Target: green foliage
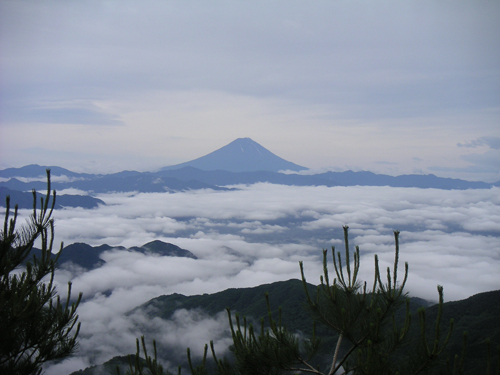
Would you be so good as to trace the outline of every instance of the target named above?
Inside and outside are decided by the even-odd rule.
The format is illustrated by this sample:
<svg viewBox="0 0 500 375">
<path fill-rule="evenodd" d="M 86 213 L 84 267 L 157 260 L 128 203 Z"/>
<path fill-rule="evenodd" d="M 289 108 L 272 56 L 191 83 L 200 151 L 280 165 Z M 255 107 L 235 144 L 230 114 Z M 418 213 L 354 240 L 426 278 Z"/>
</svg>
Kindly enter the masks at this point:
<svg viewBox="0 0 500 375">
<path fill-rule="evenodd" d="M 457 311 L 443 311 L 443 287 L 437 286 L 439 303 L 428 310 L 423 308 L 415 309 L 404 290 L 408 275 L 408 263 L 405 267 L 401 278 L 398 272 L 399 260 L 399 232 L 394 232 L 395 254 L 393 268 L 387 267 L 386 277 L 382 277 L 377 255 L 375 259 L 374 275 L 371 290 L 365 281 L 359 280 L 360 258 L 358 246 L 351 255 L 348 238 L 348 228 L 344 226 L 345 253 L 344 257 L 332 247 L 332 260 L 335 276 L 331 282 L 328 267 L 328 252 L 323 251 L 323 273 L 317 288 L 312 288 L 306 281 L 303 264 L 300 265 L 305 300 L 310 316 L 299 315 L 313 327 L 309 330 L 296 331 L 296 320 L 292 329 L 288 329 L 282 316 L 281 308 L 276 308 L 266 292 L 264 301 L 268 315 L 261 318 L 260 325 L 247 320 L 241 313 L 246 307 L 248 315 L 261 316 L 261 308 L 254 300 L 254 296 L 247 291 L 229 290 L 215 294 L 218 298 L 207 296 L 184 297 L 180 295 L 166 296 L 148 303 L 160 310 L 166 305 L 163 316 L 167 318 L 174 312 L 168 306 L 187 308 L 205 307 L 212 312 L 220 311 L 221 301 L 234 307 L 240 314 L 234 314 L 227 308 L 230 332 L 233 340 L 231 357 L 219 359 L 216 355 L 213 342 L 206 346 L 202 362 L 194 364 L 188 351 L 189 369 L 193 375 L 219 374 L 224 375 L 264 374 L 275 375 L 288 373 L 295 374 L 348 374 L 352 375 L 441 374 L 455 375 L 463 374 L 468 335 L 464 332 L 462 344 L 449 350 L 448 346 L 453 330 L 454 321 L 449 317 Z M 290 298 L 290 294 L 275 291 L 283 289 L 285 282 L 260 287 L 273 289 L 277 300 L 294 303 L 300 305 L 300 297 Z M 488 348 L 488 364 L 482 363 L 480 369 L 492 374 L 491 344 Z M 297 307 L 287 306 L 282 311 L 296 315 Z M 447 329 L 442 328 L 443 322 L 447 320 L 451 323 Z M 207 360 L 209 346 L 214 362 Z M 485 321 L 489 321 L 491 312 L 484 312 Z M 151 370 L 152 375 L 160 374 Z"/>
<path fill-rule="evenodd" d="M 330 282 L 327 258 L 327 251 L 323 251 L 323 272 L 315 296 L 309 292 L 302 262 L 300 268 L 308 306 L 313 316 L 313 321 L 327 328 L 337 343 L 331 348 L 331 359 L 327 365 L 314 359 L 321 344 L 314 329 L 311 338 L 300 337 L 288 331 L 282 323 L 280 312 L 277 320 L 272 316 L 268 297 L 268 329 L 262 320 L 259 333 L 243 319 L 243 325 L 237 315 L 235 326 L 229 310 L 229 321 L 233 342 L 232 350 L 235 360 L 233 366 L 226 360 L 218 360 L 213 352 L 218 374 L 270 374 L 293 373 L 336 374 L 418 374 L 431 372 L 441 364 L 439 359 L 449 339 L 452 325 L 445 337 L 441 337 L 441 310 L 443 302 L 443 287 L 438 287 L 440 311 L 435 322 L 435 330 L 432 338 L 427 338 L 425 313 L 423 309 L 418 312 L 421 333 L 417 342 L 408 342 L 411 317 L 408 299 L 404 290 L 408 274 L 408 264 L 406 264 L 402 282 L 398 282 L 399 244 L 399 232 L 394 232 L 396 248 L 393 269 L 387 268 L 387 282 L 382 281 L 378 259 L 375 255 L 375 271 L 372 290 L 367 290 L 367 283 L 358 279 L 360 263 L 359 247 L 354 251 L 352 265 L 348 239 L 348 228 L 344 226 L 345 256 L 345 268 L 342 262 L 342 256 L 332 248 L 333 263 L 336 277 Z M 398 324 L 396 318 L 397 311 L 406 306 L 402 324 Z M 461 364 L 459 360 L 456 367 L 450 370 L 454 373 L 461 373 Z M 201 367 L 192 373 L 196 375 L 205 373 Z"/>
<path fill-rule="evenodd" d="M 148 353 L 146 345 L 144 336 L 141 337 L 141 346 L 138 339 L 136 341 L 137 351 L 135 357 L 129 356 L 129 368 L 126 373 L 126 375 L 144 375 L 148 374 L 155 375 L 171 375 L 171 373 L 163 369 L 163 366 L 158 362 L 157 355 L 157 350 L 156 343 L 157 342 L 153 341 L 153 347 L 154 357 L 151 357 Z M 116 368 L 117 374 L 120 375 L 120 368 L 117 364 Z M 143 351 L 144 355 L 144 359 L 140 357 L 141 347 Z M 179 375 L 180 373 L 180 367 L 179 369 Z"/>
<path fill-rule="evenodd" d="M 71 285 L 69 283 L 66 301 L 62 302 L 54 287 L 54 273 L 58 257 L 51 257 L 54 235 L 54 222 L 52 218 L 56 195 L 54 190 L 51 200 L 50 181 L 50 171 L 47 169 L 47 195 L 41 199 L 41 207 L 38 212 L 36 206 L 37 200 L 35 191 L 33 191 L 33 212 L 26 224 L 16 229 L 19 206 L 15 205 L 13 218 L 10 211 L 10 197 L 6 198 L 6 211 L 3 229 L 0 234 L 0 374 L 41 374 L 42 364 L 48 361 L 64 358 L 73 352 L 77 344 L 76 340 L 80 327 L 76 310 L 81 298 L 70 305 Z M 36 239 L 40 239 L 41 249 L 39 256 L 30 254 Z M 19 270 L 24 263 L 25 270 Z M 52 203 L 49 207 L 49 198 Z"/>
<path fill-rule="evenodd" d="M 500 357 L 498 351 L 500 347 L 496 346 L 500 343 L 500 291 L 491 291 L 478 294 L 461 301 L 448 302 L 444 304 L 442 312 L 442 321 L 448 321 L 454 318 L 454 329 L 448 345 L 445 350 L 446 355 L 451 358 L 457 353 L 462 351 L 464 336 L 464 332 L 468 333 L 466 339 L 467 340 L 466 359 L 463 365 L 465 374 L 474 374 L 478 372 L 477 369 L 486 370 L 486 363 L 490 368 L 490 374 L 494 374 L 493 369 L 500 372 Z M 425 313 L 427 319 L 435 320 L 439 310 L 437 305 L 427 309 Z"/>
<path fill-rule="evenodd" d="M 263 297 L 266 293 L 270 295 L 270 306 L 273 316 L 277 316 L 280 306 L 286 313 L 285 317 L 289 328 L 311 333 L 310 314 L 304 307 L 306 300 L 301 280 L 293 279 L 287 281 L 261 285 L 251 288 L 234 288 L 211 294 L 192 296 L 187 296 L 176 294 L 161 296 L 154 299 L 141 306 L 141 310 L 148 315 L 154 311 L 150 318 L 159 317 L 166 320 L 170 319 L 176 310 L 180 308 L 188 310 L 200 309 L 211 315 L 215 315 L 229 307 L 233 311 L 238 311 L 241 316 L 246 316 L 259 323 L 263 317 L 267 320 L 268 314 L 267 302 Z M 315 286 L 307 285 L 311 292 L 315 291 Z"/>
</svg>

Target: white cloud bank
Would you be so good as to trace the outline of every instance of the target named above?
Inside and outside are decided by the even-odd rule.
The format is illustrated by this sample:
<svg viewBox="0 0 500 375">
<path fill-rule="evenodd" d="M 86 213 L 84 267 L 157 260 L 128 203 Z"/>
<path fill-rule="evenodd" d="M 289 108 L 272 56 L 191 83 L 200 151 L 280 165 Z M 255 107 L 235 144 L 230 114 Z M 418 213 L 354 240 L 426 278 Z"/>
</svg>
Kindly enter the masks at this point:
<svg viewBox="0 0 500 375">
<path fill-rule="evenodd" d="M 500 282 L 500 189 L 451 191 L 431 189 L 376 187 L 300 187 L 257 184 L 250 186 L 238 186 L 239 190 L 224 192 L 205 190 L 171 194 L 100 195 L 107 205 L 93 210 L 60 210 L 56 212 L 56 236 L 67 244 L 80 241 L 93 245 L 136 246 L 156 239 L 173 243 L 194 253 L 200 259 L 157 257 L 117 250 L 108 251 L 102 256 L 106 262 L 102 267 L 86 272 L 76 269 L 61 269 L 56 277 L 62 291 L 67 281 L 72 280 L 74 293 L 83 292 L 85 300 L 78 310 L 82 327 L 79 351 L 76 356 L 50 369 L 46 374 L 57 375 L 92 364 L 102 362 L 114 356 L 134 352 L 135 339 L 145 332 L 149 340 L 155 338 L 169 348 L 168 340 L 176 341 L 175 337 L 185 337 L 180 345 L 201 351 L 205 342 L 215 337 L 223 348 L 227 339 L 223 332 L 227 327 L 224 317 L 209 318 L 198 312 L 178 312 L 173 321 L 149 320 L 136 314 L 126 315 L 135 307 L 159 295 L 177 293 L 188 295 L 217 292 L 231 287 L 247 287 L 299 277 L 298 261 L 303 259 L 308 282 L 318 282 L 321 271 L 320 257 L 321 249 L 333 245 L 342 250 L 342 225 L 350 225 L 350 245 L 359 245 L 362 256 L 361 276 L 370 281 L 373 273 L 373 254 L 379 254 L 382 267 L 392 266 L 394 249 L 393 230 L 401 230 L 401 262 L 408 261 L 410 266 L 408 290 L 412 295 L 435 300 L 437 296 L 436 285 L 444 285 L 445 301 L 462 299 L 479 292 L 498 289 Z M 195 326 L 198 333 L 188 332 L 189 326 Z"/>
</svg>

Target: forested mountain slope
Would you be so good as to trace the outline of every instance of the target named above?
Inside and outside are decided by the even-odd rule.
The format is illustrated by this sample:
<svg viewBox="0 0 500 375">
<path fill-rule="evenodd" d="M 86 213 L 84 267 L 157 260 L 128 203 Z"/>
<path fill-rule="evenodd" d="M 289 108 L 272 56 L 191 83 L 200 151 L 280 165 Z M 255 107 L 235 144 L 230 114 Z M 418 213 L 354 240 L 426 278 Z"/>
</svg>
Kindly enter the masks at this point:
<svg viewBox="0 0 500 375">
<path fill-rule="evenodd" d="M 169 320 L 178 309 L 192 310 L 199 309 L 213 316 L 227 308 L 259 326 L 261 318 L 267 320 L 268 313 L 264 294 L 269 293 L 272 316 L 277 318 L 281 306 L 283 323 L 289 330 L 309 334 L 312 328 L 311 317 L 305 305 L 305 295 L 302 281 L 293 279 L 286 281 L 262 285 L 251 288 L 228 289 L 219 293 L 189 296 L 178 294 L 165 295 L 152 300 L 130 312 L 134 313 L 140 310 L 148 315 L 150 319 L 157 318 Z M 487 360 L 486 339 L 491 338 L 493 353 L 500 342 L 500 290 L 475 295 L 465 300 L 444 303 L 442 323 L 443 335 L 447 332 L 450 319 L 454 318 L 455 324 L 447 351 L 448 355 L 460 354 L 462 350 L 463 332 L 467 330 L 469 339 L 465 364 L 465 374 L 472 374 L 484 373 Z M 426 307 L 428 329 L 433 330 L 437 311 L 437 305 L 429 306 L 428 302 L 418 298 L 411 298 L 410 303 L 416 335 L 418 328 L 417 308 Z M 335 346 L 336 337 L 329 337 L 329 332 L 319 328 L 318 335 L 324 339 L 323 349 L 318 355 L 330 359 L 330 349 Z M 74 374 L 96 375 L 104 366 L 97 366 Z M 126 362 L 125 357 L 121 358 L 116 357 L 104 367 L 111 369 L 118 363 Z M 173 363 L 185 365 L 186 357 L 181 358 L 168 358 Z M 493 368 L 499 365 L 497 357 L 493 356 Z M 308 285 L 310 293 L 314 293 L 316 286 Z M 162 353 L 162 358 L 168 357 L 168 353 Z M 154 338 L 147 337 L 150 341 Z"/>
</svg>

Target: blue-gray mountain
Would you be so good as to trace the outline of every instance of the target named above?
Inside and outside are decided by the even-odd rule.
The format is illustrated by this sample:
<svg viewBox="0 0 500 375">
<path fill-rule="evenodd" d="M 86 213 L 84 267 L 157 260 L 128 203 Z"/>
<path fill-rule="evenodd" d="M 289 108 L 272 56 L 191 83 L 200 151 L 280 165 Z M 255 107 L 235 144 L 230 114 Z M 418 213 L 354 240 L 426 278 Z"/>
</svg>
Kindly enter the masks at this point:
<svg viewBox="0 0 500 375">
<path fill-rule="evenodd" d="M 105 202 L 99 199 L 90 196 L 76 195 L 58 195 L 56 198 L 55 209 L 59 209 L 65 207 L 80 207 L 88 209 L 96 208 L 100 205 L 105 205 Z M 6 201 L 6 197 L 10 195 L 10 200 L 12 209 L 17 204 L 20 209 L 33 209 L 33 194 L 30 192 L 25 192 L 9 189 L 9 188 L 0 186 L 0 206 L 4 206 Z M 43 195 L 37 192 L 37 202 L 40 202 L 40 198 Z M 49 200 L 49 205 L 52 205 L 52 196 Z"/>
<path fill-rule="evenodd" d="M 156 174 L 185 181 L 195 180 L 210 184 L 225 186 L 239 184 L 251 184 L 261 182 L 267 182 L 276 184 L 300 186 L 381 186 L 449 189 L 477 189 L 490 188 L 495 185 L 500 187 L 500 183 L 491 184 L 478 181 L 470 181 L 448 178 L 441 178 L 434 175 L 408 175 L 394 176 L 375 174 L 367 171 L 355 172 L 351 171 L 339 172 L 329 172 L 311 175 L 287 174 L 265 171 L 238 173 L 223 171 L 204 171 L 190 167 L 185 167 L 181 169 L 162 171 Z"/>
<path fill-rule="evenodd" d="M 80 174 L 58 167 L 48 167 L 31 165 L 20 168 L 11 168 L 0 171 L 0 178 L 5 179 L 0 185 L 11 190 L 26 191 L 33 189 L 44 191 L 46 182 L 44 178 L 46 169 L 51 169 L 53 180 L 52 187 L 57 190 L 72 188 L 83 190 L 90 193 L 131 192 L 174 192 L 201 189 L 228 190 L 227 185 L 248 184 L 263 182 L 286 185 L 307 186 L 382 186 L 450 189 L 478 189 L 500 186 L 500 181 L 492 184 L 478 181 L 469 181 L 447 178 L 441 178 L 434 175 L 406 175 L 398 176 L 380 175 L 365 171 L 359 172 L 348 171 L 342 172 L 329 172 L 311 175 L 277 173 L 281 170 L 299 171 L 305 168 L 280 158 L 247 137 L 235 140 L 226 146 L 205 156 L 192 161 L 165 168 L 156 172 L 124 171 L 108 175 L 92 174 Z"/>
<path fill-rule="evenodd" d="M 222 170 L 232 172 L 244 172 L 267 171 L 277 172 L 286 170 L 296 171 L 306 170 L 306 168 L 283 159 L 268 150 L 256 142 L 249 138 L 239 138 L 225 146 L 204 156 L 188 162 L 162 168 L 164 170 L 180 169 L 184 167 L 192 167 L 206 171 Z"/>
<path fill-rule="evenodd" d="M 125 171 L 113 174 L 103 175 L 93 175 L 83 174 L 79 177 L 68 179 L 56 178 L 58 177 L 67 176 L 65 170 L 74 175 L 79 174 L 58 167 L 58 169 L 62 175 L 55 175 L 51 169 L 52 182 L 52 188 L 58 190 L 72 188 L 85 191 L 91 194 L 119 192 L 173 192 L 202 189 L 225 190 L 229 189 L 213 185 L 207 184 L 196 180 L 182 181 L 176 178 L 166 176 L 162 176 L 157 173 L 145 172 Z M 36 166 L 31 165 L 29 170 L 39 170 L 29 177 L 30 181 L 26 182 L 20 180 L 14 177 L 5 177 L 2 175 L 4 171 L 0 171 L 0 177 L 9 178 L 7 181 L 0 182 L 0 187 L 4 187 L 12 190 L 21 191 L 30 191 L 35 188 L 38 192 L 46 190 L 46 180 L 39 176 L 44 176 L 46 170 L 52 167 Z M 11 169 L 8 174 L 13 174 Z"/>
<path fill-rule="evenodd" d="M 44 182 L 46 178 L 46 169 L 50 169 L 53 176 L 65 176 L 69 179 L 78 179 L 93 178 L 97 175 L 92 174 L 80 173 L 76 173 L 66 169 L 60 167 L 54 166 L 50 166 L 42 167 L 36 164 L 32 164 L 19 168 L 8 168 L 0 171 L 0 177 L 5 178 L 20 177 L 32 179 L 35 178 L 39 178 Z"/>
<path fill-rule="evenodd" d="M 277 184 L 299 186 L 381 186 L 447 189 L 486 189 L 496 186 L 500 186 L 498 182 L 493 184 L 477 181 L 467 181 L 458 179 L 442 178 L 432 175 L 406 175 L 398 176 L 380 175 L 365 171 L 357 172 L 350 171 L 340 172 L 329 172 L 312 175 L 286 174 L 267 171 L 244 172 L 214 171 L 205 171 L 191 167 L 184 167 L 180 169 L 168 170 L 156 172 L 138 172 L 130 171 L 107 175 L 95 175 L 84 180 L 76 180 L 68 182 L 53 182 L 52 187 L 59 191 L 63 189 L 73 188 L 86 191 L 90 194 L 120 192 L 175 192 L 201 189 L 232 190 L 226 186 L 241 184 L 252 184 L 262 182 Z M 29 191 L 33 189 L 42 192 L 46 189 L 46 182 L 42 181 L 24 182 L 11 177 L 8 181 L 0 182 L 0 186 L 17 191 Z M 45 171 L 45 167 L 39 166 L 40 171 Z M 5 200 L 1 200 L 0 207 L 4 204 Z"/>
</svg>

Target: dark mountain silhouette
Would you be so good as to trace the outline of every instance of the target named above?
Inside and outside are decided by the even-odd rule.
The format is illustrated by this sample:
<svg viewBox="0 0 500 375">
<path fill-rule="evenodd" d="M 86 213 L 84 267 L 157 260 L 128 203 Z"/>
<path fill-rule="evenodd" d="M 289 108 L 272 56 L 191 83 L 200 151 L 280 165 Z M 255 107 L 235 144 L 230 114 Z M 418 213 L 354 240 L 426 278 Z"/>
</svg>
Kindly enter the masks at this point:
<svg viewBox="0 0 500 375">
<path fill-rule="evenodd" d="M 164 295 L 153 299 L 129 312 L 131 313 L 140 311 L 150 318 L 170 319 L 176 310 L 182 309 L 201 311 L 213 316 L 226 308 L 238 313 L 241 317 L 245 316 L 258 327 L 262 318 L 267 321 L 268 312 L 264 296 L 268 292 L 273 317 L 278 317 L 280 307 L 282 311 L 282 322 L 289 330 L 310 334 L 312 326 L 310 313 L 304 305 L 305 295 L 302 281 L 295 279 L 263 285 L 250 288 L 234 288 L 211 294 L 187 296 L 179 294 Z M 477 294 L 464 300 L 444 303 L 442 325 L 443 332 L 447 332 L 449 320 L 453 317 L 455 323 L 446 354 L 452 358 L 454 354 L 460 354 L 462 349 L 463 332 L 467 331 L 469 337 L 465 363 L 465 375 L 471 375 L 485 372 L 487 360 L 486 339 L 490 337 L 493 349 L 500 341 L 500 326 L 499 322 L 500 310 L 500 290 Z M 427 301 L 417 298 L 410 298 L 410 310 L 413 316 L 412 323 L 416 328 L 414 334 L 418 334 L 417 308 L 426 308 L 426 318 L 429 323 L 428 327 L 432 332 L 437 313 L 437 305 L 430 306 Z M 129 360 L 125 357 L 116 357 L 106 363 L 73 373 L 72 375 L 97 375 L 104 369 L 108 368 L 115 372 L 116 365 L 127 367 Z M 335 347 L 336 339 L 331 337 L 331 332 L 322 330 L 319 324 L 317 335 L 323 338 L 323 349 L 317 354 L 331 360 L 331 348 Z M 170 360 L 172 364 L 185 365 L 185 356 L 165 350 L 161 352 L 161 357 Z M 499 365 L 498 358 L 492 355 L 492 369 Z M 401 326 L 405 317 L 401 314 L 395 317 Z M 311 296 L 315 293 L 315 286 L 308 285 Z M 154 338 L 146 336 L 147 341 Z"/>
<path fill-rule="evenodd" d="M 154 240 L 139 247 L 135 247 L 129 248 L 129 250 L 136 251 L 140 252 L 144 254 L 163 256 L 180 257 L 184 257 L 188 258 L 197 259 L 195 255 L 189 251 L 181 248 L 173 244 L 164 242 L 159 240 Z"/>
<path fill-rule="evenodd" d="M 106 251 L 114 249 L 132 251 L 150 255 L 177 257 L 185 257 L 194 259 L 198 259 L 194 254 L 173 244 L 157 240 L 144 244 L 144 245 L 127 248 L 120 246 L 113 247 L 106 244 L 98 246 L 93 246 L 83 243 L 74 243 L 63 248 L 63 249 L 58 262 L 59 266 L 63 266 L 65 263 L 70 262 L 89 270 L 96 268 L 104 264 L 106 262 L 101 258 L 101 254 Z"/>
<path fill-rule="evenodd" d="M 297 171 L 306 170 L 306 168 L 283 159 L 274 154 L 256 142 L 249 138 L 239 138 L 217 150 L 202 157 L 183 163 L 162 168 L 161 170 L 178 169 L 185 167 L 192 167 L 207 171 L 220 170 L 235 172 L 268 171 L 277 172 L 281 170 L 286 170 Z"/>
<path fill-rule="evenodd" d="M 463 333 L 467 331 L 467 347 L 466 351 L 465 374 L 481 374 L 486 373 L 487 353 L 486 339 L 491 339 L 491 355 L 493 363 L 491 370 L 500 372 L 500 290 L 496 290 L 477 294 L 463 300 L 448 302 L 444 304 L 442 319 L 444 324 L 448 324 L 452 318 L 454 321 L 454 326 L 450 342 L 447 348 L 448 353 L 459 353 L 462 348 Z M 426 311 L 426 316 L 429 321 L 435 321 L 438 311 L 437 306 L 433 306 Z"/>
<path fill-rule="evenodd" d="M 105 263 L 99 256 L 104 252 L 114 248 L 106 244 L 94 247 L 84 243 L 74 243 L 65 247 L 64 247 L 58 261 L 59 267 L 65 263 L 70 262 L 77 265 L 89 270 L 99 267 Z"/>
</svg>

